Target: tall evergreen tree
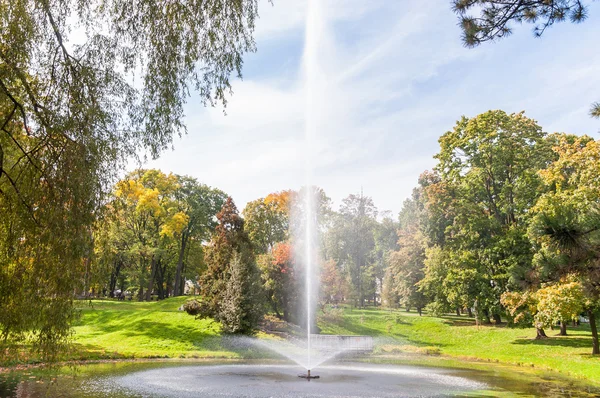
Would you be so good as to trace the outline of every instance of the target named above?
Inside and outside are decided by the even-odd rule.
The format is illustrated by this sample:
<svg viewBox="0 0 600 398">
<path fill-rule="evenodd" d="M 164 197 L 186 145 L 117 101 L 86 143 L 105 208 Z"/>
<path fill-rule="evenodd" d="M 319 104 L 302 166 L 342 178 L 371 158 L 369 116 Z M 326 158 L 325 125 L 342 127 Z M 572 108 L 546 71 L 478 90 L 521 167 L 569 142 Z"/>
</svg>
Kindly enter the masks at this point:
<svg viewBox="0 0 600 398">
<path fill-rule="evenodd" d="M 211 240 L 205 252 L 205 261 L 207 269 L 201 278 L 201 292 L 204 302 L 204 311 L 203 316 L 210 316 L 222 322 L 224 331 L 232 333 L 249 333 L 256 327 L 263 304 L 256 286 L 260 286 L 259 279 L 259 274 L 255 261 L 251 243 L 244 229 L 244 223 L 231 197 L 228 197 L 221 210 L 217 215 L 218 224 Z"/>
<path fill-rule="evenodd" d="M 220 322 L 225 333 L 238 334 L 253 334 L 263 313 L 262 298 L 262 292 L 260 282 L 260 276 L 252 255 L 248 252 L 238 252 L 236 251 L 228 268 L 226 284 L 219 310 L 215 318 Z"/>
</svg>

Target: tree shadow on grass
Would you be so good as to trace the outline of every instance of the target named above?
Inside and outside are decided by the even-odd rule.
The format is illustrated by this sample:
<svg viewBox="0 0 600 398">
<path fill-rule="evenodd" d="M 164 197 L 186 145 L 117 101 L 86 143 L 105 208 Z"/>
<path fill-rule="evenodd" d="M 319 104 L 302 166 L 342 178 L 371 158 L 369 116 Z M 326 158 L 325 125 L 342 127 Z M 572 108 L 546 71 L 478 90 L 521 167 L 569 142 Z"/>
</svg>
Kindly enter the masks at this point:
<svg viewBox="0 0 600 398">
<path fill-rule="evenodd" d="M 212 328 L 201 328 L 199 323 L 197 329 L 188 325 L 180 325 L 171 323 L 159 322 L 146 319 L 142 319 L 134 322 L 127 329 L 123 334 L 127 336 L 138 336 L 143 335 L 152 338 L 167 340 L 172 340 L 185 343 L 190 343 L 194 345 L 208 337 L 215 337 L 216 331 Z"/>
<path fill-rule="evenodd" d="M 451 326 L 456 326 L 460 327 L 469 326 L 477 326 L 474 318 L 463 316 L 461 317 L 453 315 L 447 315 L 439 317 L 444 320 L 444 324 Z M 486 323 L 480 322 L 478 326 L 482 327 L 491 328 L 491 327 L 496 328 L 504 328 L 508 326 L 508 324 L 504 322 L 500 324 L 493 323 Z"/>
<path fill-rule="evenodd" d="M 526 339 L 521 338 L 516 340 L 512 342 L 512 344 L 523 345 L 548 346 L 559 346 L 575 348 L 584 348 L 589 347 L 591 351 L 592 341 L 591 337 L 587 338 L 573 337 L 550 337 L 546 339 L 540 339 L 538 340 L 534 338 Z"/>
<path fill-rule="evenodd" d="M 437 342 L 434 344 L 428 341 L 424 341 L 408 335 L 396 332 L 384 332 L 376 328 L 372 328 L 363 324 L 349 323 L 348 322 L 338 324 L 344 329 L 354 335 L 364 335 L 372 337 L 381 344 L 383 343 L 388 344 L 403 344 L 412 345 L 418 347 L 430 347 L 433 345 L 437 347 L 443 347 L 448 346 L 448 344 Z M 409 322 L 399 322 L 396 324 L 413 325 Z M 395 324 L 395 320 L 389 320 L 390 323 Z"/>
</svg>

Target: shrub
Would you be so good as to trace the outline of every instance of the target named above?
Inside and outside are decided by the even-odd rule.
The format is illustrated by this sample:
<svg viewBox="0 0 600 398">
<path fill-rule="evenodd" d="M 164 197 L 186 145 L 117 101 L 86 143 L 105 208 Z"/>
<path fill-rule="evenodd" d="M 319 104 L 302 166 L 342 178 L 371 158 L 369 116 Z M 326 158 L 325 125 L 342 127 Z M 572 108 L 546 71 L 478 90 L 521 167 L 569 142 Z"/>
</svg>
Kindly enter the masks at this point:
<svg viewBox="0 0 600 398">
<path fill-rule="evenodd" d="M 211 314 L 208 305 L 204 302 L 196 299 L 192 299 L 186 301 L 183 305 L 183 310 L 187 312 L 190 315 L 201 317 L 209 317 Z"/>
<path fill-rule="evenodd" d="M 444 315 L 448 310 L 447 306 L 441 303 L 436 302 L 432 302 L 432 303 L 427 304 L 426 309 L 427 312 L 432 316 L 438 317 Z"/>
<path fill-rule="evenodd" d="M 344 312 L 342 308 L 325 307 L 322 312 L 318 316 L 320 322 L 326 323 L 341 324 L 343 321 L 343 316 Z"/>
</svg>

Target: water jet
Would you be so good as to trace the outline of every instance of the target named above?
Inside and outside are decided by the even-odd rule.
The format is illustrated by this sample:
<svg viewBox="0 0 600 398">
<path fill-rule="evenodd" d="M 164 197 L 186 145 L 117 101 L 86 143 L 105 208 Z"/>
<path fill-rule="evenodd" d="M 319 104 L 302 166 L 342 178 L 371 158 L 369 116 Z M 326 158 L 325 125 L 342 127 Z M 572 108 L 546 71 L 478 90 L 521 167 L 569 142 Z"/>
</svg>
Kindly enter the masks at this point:
<svg viewBox="0 0 600 398">
<path fill-rule="evenodd" d="M 302 374 L 298 375 L 298 377 L 307 379 L 309 381 L 312 379 L 318 379 L 321 377 L 318 375 L 311 375 L 311 370 L 309 369 L 307 369 L 307 374 Z"/>
</svg>

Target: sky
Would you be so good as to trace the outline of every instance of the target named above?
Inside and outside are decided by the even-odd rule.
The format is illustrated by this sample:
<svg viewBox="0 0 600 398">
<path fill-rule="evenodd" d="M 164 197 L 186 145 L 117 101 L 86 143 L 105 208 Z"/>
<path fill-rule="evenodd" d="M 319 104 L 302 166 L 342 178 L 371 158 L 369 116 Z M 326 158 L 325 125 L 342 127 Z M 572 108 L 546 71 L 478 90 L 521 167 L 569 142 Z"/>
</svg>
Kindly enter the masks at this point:
<svg viewBox="0 0 600 398">
<path fill-rule="evenodd" d="M 491 109 L 502 109 L 509 113 L 524 111 L 547 132 L 564 132 L 596 136 L 600 130 L 600 121 L 589 117 L 590 104 L 600 100 L 600 53 L 597 42 L 600 35 L 600 3 L 592 2 L 589 7 L 589 18 L 582 24 L 560 23 L 550 29 L 540 38 L 534 38 L 531 25 L 517 25 L 511 37 L 473 49 L 463 47 L 456 15 L 451 11 L 450 0 L 321 0 L 320 25 L 317 36 L 318 86 L 314 88 L 312 105 L 305 106 L 307 76 L 303 64 L 307 2 L 303 0 L 261 0 L 255 35 L 258 51 L 245 56 L 243 78 L 233 80 L 233 92 L 226 107 L 204 108 L 196 96 L 189 98 L 185 108 L 188 134 L 175 139 L 172 150 L 165 151 L 159 159 L 148 161 L 144 166 L 193 177 L 230 194 L 241 211 L 247 202 L 284 189 L 298 189 L 306 183 L 306 159 L 311 159 L 312 183 L 324 189 L 336 209 L 344 197 L 361 191 L 371 197 L 380 211 L 390 210 L 396 216 L 423 171 L 434 168 L 439 137 L 451 128 L 462 115 L 472 117 Z M 314 138 L 308 146 L 305 142 L 306 109 L 316 115 Z"/>
</svg>

